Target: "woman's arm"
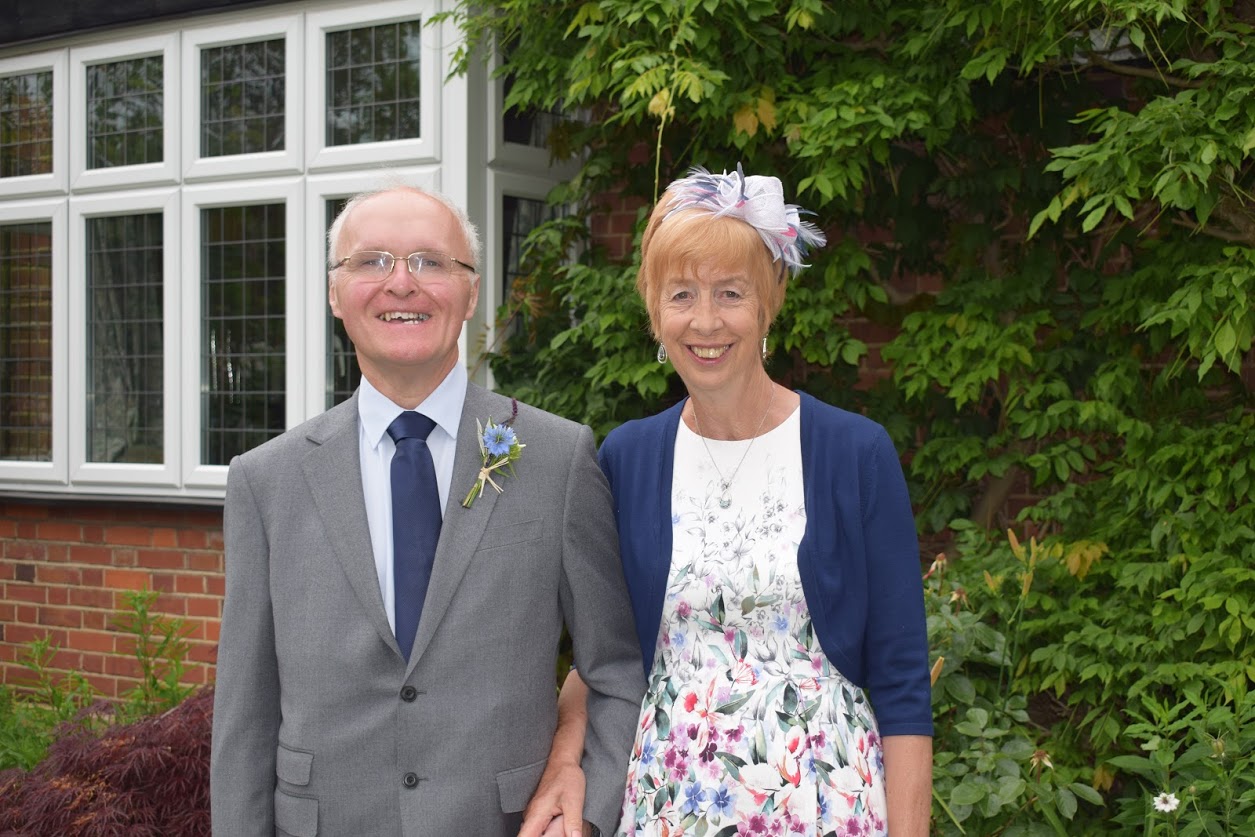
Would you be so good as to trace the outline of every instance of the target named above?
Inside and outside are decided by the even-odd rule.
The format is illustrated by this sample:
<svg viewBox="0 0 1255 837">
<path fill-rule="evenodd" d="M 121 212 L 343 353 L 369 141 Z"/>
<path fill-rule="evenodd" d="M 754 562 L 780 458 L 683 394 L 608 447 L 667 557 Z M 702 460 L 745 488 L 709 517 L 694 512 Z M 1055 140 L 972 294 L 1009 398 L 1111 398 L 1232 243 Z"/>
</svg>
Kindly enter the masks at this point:
<svg viewBox="0 0 1255 837">
<path fill-rule="evenodd" d="M 525 810 L 524 823 L 518 837 L 539 837 L 560 833 L 565 837 L 579 837 L 583 832 L 583 807 L 585 791 L 585 778 L 580 766 L 587 723 L 587 687 L 576 671 L 572 670 L 565 680 L 558 699 L 558 720 L 547 765 L 536 792 Z M 549 827 L 553 823 L 562 828 L 561 833 Z"/>
<path fill-rule="evenodd" d="M 929 832 L 932 791 L 932 767 L 933 741 L 931 737 L 920 735 L 895 735 L 882 738 L 885 770 L 888 831 L 892 837 L 927 837 Z"/>
</svg>

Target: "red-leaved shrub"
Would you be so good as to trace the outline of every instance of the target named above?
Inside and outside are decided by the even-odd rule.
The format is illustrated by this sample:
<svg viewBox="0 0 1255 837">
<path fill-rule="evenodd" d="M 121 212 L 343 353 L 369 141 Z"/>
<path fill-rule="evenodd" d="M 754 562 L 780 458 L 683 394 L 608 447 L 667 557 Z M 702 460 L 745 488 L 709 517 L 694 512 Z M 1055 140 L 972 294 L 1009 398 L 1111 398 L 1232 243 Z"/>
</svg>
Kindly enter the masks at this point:
<svg viewBox="0 0 1255 837">
<path fill-rule="evenodd" d="M 192 837 L 210 834 L 209 799 L 209 768 L 213 690 L 207 687 L 164 714 L 94 732 L 69 726 L 49 749 L 47 757 L 31 771 L 10 770 L 0 774 L 0 837 L 27 837 L 53 835 L 60 837 L 170 837 Z"/>
</svg>

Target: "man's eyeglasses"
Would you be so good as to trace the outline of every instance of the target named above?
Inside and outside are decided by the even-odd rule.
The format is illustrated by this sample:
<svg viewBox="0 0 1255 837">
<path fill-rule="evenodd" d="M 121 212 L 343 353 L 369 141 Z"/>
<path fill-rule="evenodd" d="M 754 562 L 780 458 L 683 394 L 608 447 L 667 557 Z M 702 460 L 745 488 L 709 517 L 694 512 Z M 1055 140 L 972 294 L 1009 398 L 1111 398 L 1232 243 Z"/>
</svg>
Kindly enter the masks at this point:
<svg viewBox="0 0 1255 837">
<path fill-rule="evenodd" d="M 332 266 L 332 270 L 343 268 L 357 281 L 379 282 L 390 276 L 398 260 L 404 261 L 412 277 L 421 281 L 450 281 L 464 270 L 475 275 L 476 268 L 446 254 L 428 251 L 413 253 L 403 258 L 384 251 L 361 251 L 348 256 Z"/>
</svg>

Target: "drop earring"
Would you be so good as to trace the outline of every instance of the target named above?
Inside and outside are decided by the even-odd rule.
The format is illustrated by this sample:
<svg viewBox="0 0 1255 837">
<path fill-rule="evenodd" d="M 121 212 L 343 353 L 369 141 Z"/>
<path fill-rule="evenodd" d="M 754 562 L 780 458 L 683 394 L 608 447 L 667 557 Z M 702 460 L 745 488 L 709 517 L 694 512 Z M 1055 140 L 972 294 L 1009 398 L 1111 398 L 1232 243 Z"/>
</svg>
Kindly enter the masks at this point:
<svg viewBox="0 0 1255 837">
<path fill-rule="evenodd" d="M 762 360 L 766 362 L 768 355 L 767 335 L 764 335 L 762 339 L 761 348 L 761 352 Z"/>
<path fill-rule="evenodd" d="M 656 355 L 657 362 L 660 364 L 665 364 L 668 359 L 668 354 L 663 344 L 659 343 Z"/>
</svg>

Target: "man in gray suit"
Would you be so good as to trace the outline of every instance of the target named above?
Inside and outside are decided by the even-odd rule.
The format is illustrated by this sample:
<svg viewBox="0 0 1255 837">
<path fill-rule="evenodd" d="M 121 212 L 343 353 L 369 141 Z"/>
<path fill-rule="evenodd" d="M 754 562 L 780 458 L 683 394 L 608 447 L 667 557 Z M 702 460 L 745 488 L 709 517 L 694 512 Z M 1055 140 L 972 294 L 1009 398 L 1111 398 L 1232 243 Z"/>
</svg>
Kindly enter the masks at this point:
<svg viewBox="0 0 1255 837">
<path fill-rule="evenodd" d="M 556 721 L 555 663 L 560 631 L 566 621 L 581 676 L 593 691 L 582 767 L 587 779 L 586 834 L 616 826 L 644 680 L 618 552 L 610 494 L 596 462 L 591 430 L 471 385 L 458 353 L 458 336 L 478 304 L 477 235 L 462 210 L 435 193 L 400 187 L 352 199 L 330 230 L 330 304 L 354 343 L 364 378 L 353 398 L 231 462 L 225 508 L 226 594 L 219 651 L 211 768 L 211 798 L 214 835 L 372 835 L 506 837 L 515 834 L 546 763 Z M 392 501 L 402 441 L 390 435 L 409 409 L 426 416 L 431 512 L 435 518 L 425 595 L 409 596 L 411 540 L 393 532 L 417 519 L 407 500 Z M 524 448 L 509 474 L 497 469 L 468 508 L 463 503 L 483 468 L 479 423 L 508 424 Z"/>
</svg>

